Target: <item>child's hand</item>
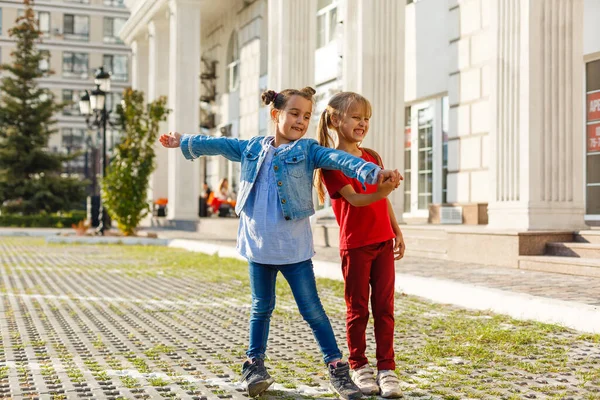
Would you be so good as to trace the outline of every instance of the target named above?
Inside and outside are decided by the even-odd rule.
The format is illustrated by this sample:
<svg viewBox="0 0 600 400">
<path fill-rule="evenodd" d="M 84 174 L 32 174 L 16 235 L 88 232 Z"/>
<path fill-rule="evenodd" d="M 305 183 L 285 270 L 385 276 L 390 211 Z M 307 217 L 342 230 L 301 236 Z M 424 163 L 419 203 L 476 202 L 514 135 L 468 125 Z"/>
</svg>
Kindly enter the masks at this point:
<svg viewBox="0 0 600 400">
<path fill-rule="evenodd" d="M 177 132 L 169 132 L 169 134 L 164 134 L 160 136 L 159 140 L 162 145 L 167 148 L 175 148 L 180 147 L 180 142 L 181 134 Z"/>
<path fill-rule="evenodd" d="M 400 181 L 404 179 L 403 178 L 402 176 L 397 169 L 395 170 L 381 170 L 379 174 L 384 177 L 384 181 L 386 181 L 389 179 L 393 178 L 395 184 L 395 188 L 399 187 L 400 183 Z"/>
<path fill-rule="evenodd" d="M 399 260 L 403 258 L 406 249 L 405 244 L 402 233 L 398 228 L 395 232 L 396 238 L 395 236 L 394 243 L 394 258 L 395 260 Z"/>
<path fill-rule="evenodd" d="M 383 175 L 381 174 L 380 173 L 378 183 L 377 192 L 383 195 L 383 197 L 387 197 L 397 186 L 397 184 L 394 178 L 391 178 L 385 179 Z"/>
</svg>

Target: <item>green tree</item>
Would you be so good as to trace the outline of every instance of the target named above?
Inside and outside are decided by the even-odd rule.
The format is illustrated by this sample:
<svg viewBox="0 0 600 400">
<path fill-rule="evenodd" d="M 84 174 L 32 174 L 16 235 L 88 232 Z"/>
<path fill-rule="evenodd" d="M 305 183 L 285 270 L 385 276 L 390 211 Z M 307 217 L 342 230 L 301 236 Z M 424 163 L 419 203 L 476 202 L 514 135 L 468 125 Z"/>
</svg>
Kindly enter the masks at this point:
<svg viewBox="0 0 600 400">
<path fill-rule="evenodd" d="M 119 121 L 125 133 L 107 169 L 106 177 L 102 180 L 102 201 L 112 219 L 124 235 L 133 235 L 139 223 L 149 212 L 148 196 L 149 178 L 155 168 L 155 152 L 154 147 L 157 142 L 160 122 L 166 120 L 169 111 L 166 107 L 167 101 L 166 97 L 162 97 L 146 105 L 143 92 L 127 89 L 123 94 L 122 106 L 118 107 Z"/>
<path fill-rule="evenodd" d="M 25 11 L 23 16 L 17 18 L 15 27 L 9 30 L 9 36 L 16 40 L 16 49 L 11 53 L 13 60 L 12 64 L 1 64 L 0 69 L 6 73 L 0 83 L 0 203 L 4 212 L 15 212 L 27 214 L 62 211 L 71 209 L 82 203 L 85 197 L 85 184 L 73 178 L 61 176 L 63 162 L 76 157 L 50 153 L 47 149 L 48 140 L 56 131 L 53 127 L 55 114 L 63 109 L 65 104 L 55 102 L 53 93 L 49 89 L 39 88 L 37 80 L 52 73 L 40 69 L 40 62 L 45 56 L 37 47 L 41 33 L 38 29 L 31 0 L 24 0 Z"/>
</svg>

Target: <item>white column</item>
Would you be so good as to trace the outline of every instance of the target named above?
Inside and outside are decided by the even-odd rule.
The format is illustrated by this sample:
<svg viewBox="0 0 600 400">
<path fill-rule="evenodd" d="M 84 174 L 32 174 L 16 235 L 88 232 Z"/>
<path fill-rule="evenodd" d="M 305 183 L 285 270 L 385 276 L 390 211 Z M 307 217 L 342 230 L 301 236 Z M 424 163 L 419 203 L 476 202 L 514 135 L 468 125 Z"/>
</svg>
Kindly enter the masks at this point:
<svg viewBox="0 0 600 400">
<path fill-rule="evenodd" d="M 160 97 L 169 95 L 169 21 L 166 19 L 156 19 L 149 22 L 148 27 L 148 57 L 147 61 L 148 69 L 148 84 L 147 101 L 150 102 Z M 158 142 L 155 149 L 156 153 L 156 163 L 157 167 L 150 180 L 150 200 L 154 201 L 160 198 L 168 198 L 168 152 Z M 160 132 L 165 133 L 169 131 L 169 126 L 167 122 L 160 123 Z"/>
<path fill-rule="evenodd" d="M 387 168 L 403 171 L 404 165 L 404 11 L 406 1 L 390 0 L 378 0 L 375 7 L 370 0 L 347 0 L 343 12 L 344 39 L 343 48 L 343 68 L 344 90 L 357 92 L 365 96 L 372 103 L 373 113 L 365 146 L 372 148 L 380 154 Z M 389 196 L 395 210 L 397 218 L 401 219 L 403 209 L 404 191 L 402 186 Z"/>
<path fill-rule="evenodd" d="M 169 130 L 184 133 L 194 133 L 198 131 L 199 121 L 199 84 L 200 62 L 200 2 L 187 0 L 171 0 L 169 4 L 170 10 L 169 65 L 169 107 L 172 111 L 169 117 Z M 191 162 L 183 158 L 180 150 L 168 152 L 168 201 L 168 219 L 178 221 L 189 222 L 198 220 L 198 206 L 200 174 L 200 164 L 198 160 Z"/>
<path fill-rule="evenodd" d="M 492 9 L 492 41 L 494 58 L 492 62 L 490 183 L 489 226 L 493 228 L 504 228 L 530 230 L 541 229 L 578 229 L 584 227 L 583 188 L 583 50 L 583 0 L 496 0 Z"/>
<path fill-rule="evenodd" d="M 141 91 L 146 92 L 148 87 L 148 65 L 147 61 L 148 57 L 148 41 L 144 34 L 144 37 L 138 37 L 131 43 L 132 53 L 132 88 Z"/>
<path fill-rule="evenodd" d="M 314 86 L 314 55 L 316 44 L 316 0 L 291 1 L 287 0 L 268 0 L 268 89 L 279 91 L 288 88 L 300 89 L 307 86 Z"/>
</svg>

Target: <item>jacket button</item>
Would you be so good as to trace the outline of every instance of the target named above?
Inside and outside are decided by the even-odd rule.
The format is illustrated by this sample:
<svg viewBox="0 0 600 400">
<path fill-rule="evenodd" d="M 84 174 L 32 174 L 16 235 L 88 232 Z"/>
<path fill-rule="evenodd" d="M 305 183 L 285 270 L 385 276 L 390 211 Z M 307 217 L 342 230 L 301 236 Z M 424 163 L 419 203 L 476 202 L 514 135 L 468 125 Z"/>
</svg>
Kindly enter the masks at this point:
<svg viewBox="0 0 600 400">
<path fill-rule="evenodd" d="M 274 166 L 274 171 L 278 171 L 278 169 L 279 169 L 277 165 Z"/>
<path fill-rule="evenodd" d="M 295 158 L 294 156 L 293 161 L 296 162 L 297 160 L 296 156 Z"/>
<path fill-rule="evenodd" d="M 277 184 L 278 186 L 282 186 L 282 182 L 280 181 L 278 181 Z"/>
<path fill-rule="evenodd" d="M 282 204 L 286 204 L 286 200 L 284 199 L 282 199 L 281 202 Z"/>
<path fill-rule="evenodd" d="M 285 216 L 285 220 L 290 220 L 291 218 L 289 216 Z"/>
</svg>

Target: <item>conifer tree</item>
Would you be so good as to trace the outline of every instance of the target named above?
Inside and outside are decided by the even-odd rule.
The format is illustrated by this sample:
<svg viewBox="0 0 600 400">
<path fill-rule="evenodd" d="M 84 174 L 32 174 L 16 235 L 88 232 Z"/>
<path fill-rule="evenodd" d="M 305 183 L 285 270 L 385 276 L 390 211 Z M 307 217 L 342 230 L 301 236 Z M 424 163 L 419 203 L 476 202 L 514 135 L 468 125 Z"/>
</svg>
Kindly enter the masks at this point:
<svg viewBox="0 0 600 400">
<path fill-rule="evenodd" d="M 46 55 L 37 48 L 41 36 L 32 6 L 34 0 L 23 0 L 25 7 L 24 14 L 17 19 L 15 27 L 9 30 L 9 36 L 15 39 L 16 45 L 10 64 L 0 65 L 3 75 L 0 85 L 0 205 L 3 212 L 16 212 L 26 214 L 44 212 L 68 211 L 83 203 L 85 195 L 85 183 L 71 177 L 61 175 L 63 162 L 76 156 L 67 156 L 49 152 L 47 147 L 50 136 L 56 132 L 54 115 L 65 107 L 65 104 L 57 103 L 52 92 L 48 89 L 39 87 L 38 79 L 49 75 L 51 71 L 40 70 L 40 63 Z"/>
</svg>

